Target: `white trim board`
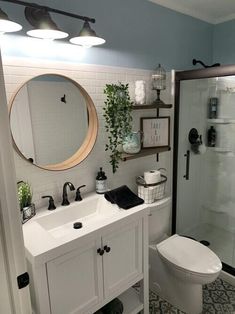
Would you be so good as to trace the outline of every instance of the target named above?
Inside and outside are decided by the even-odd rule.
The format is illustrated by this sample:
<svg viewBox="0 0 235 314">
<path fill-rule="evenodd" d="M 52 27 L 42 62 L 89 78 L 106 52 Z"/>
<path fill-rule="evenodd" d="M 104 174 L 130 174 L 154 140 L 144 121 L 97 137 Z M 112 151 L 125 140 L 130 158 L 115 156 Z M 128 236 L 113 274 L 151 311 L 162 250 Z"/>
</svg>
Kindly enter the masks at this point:
<svg viewBox="0 0 235 314">
<path fill-rule="evenodd" d="M 7 272 L 9 291 L 9 295 L 11 295 L 12 313 L 23 314 L 27 314 L 31 312 L 31 307 L 29 290 L 29 286 L 19 290 L 16 277 L 26 272 L 26 264 L 24 247 L 22 227 L 20 219 L 20 213 L 17 196 L 15 167 L 14 163 L 13 152 L 8 114 L 4 78 L 2 66 L 1 53 L 0 54 L 0 91 L 1 95 L 0 104 L 0 183 L 0 217 L 2 225 L 0 226 L 1 230 L 0 235 L 2 243 L 1 253 L 2 254 L 6 264 L 5 269 Z M 3 296 L 0 288 L 1 297 Z"/>
<path fill-rule="evenodd" d="M 135 76 L 137 71 L 139 75 L 149 75 L 153 72 L 150 70 L 136 68 L 132 68 L 116 66 L 100 65 L 94 64 L 78 63 L 72 62 L 54 61 L 36 58 L 31 58 L 11 57 L 3 56 L 2 59 L 3 66 L 25 67 L 29 68 L 33 67 L 34 68 L 43 68 L 45 73 L 45 68 L 52 69 L 57 69 L 69 71 L 75 71 L 96 72 L 94 71 L 100 72 L 104 72 L 127 73 L 131 74 L 131 71 Z"/>
</svg>

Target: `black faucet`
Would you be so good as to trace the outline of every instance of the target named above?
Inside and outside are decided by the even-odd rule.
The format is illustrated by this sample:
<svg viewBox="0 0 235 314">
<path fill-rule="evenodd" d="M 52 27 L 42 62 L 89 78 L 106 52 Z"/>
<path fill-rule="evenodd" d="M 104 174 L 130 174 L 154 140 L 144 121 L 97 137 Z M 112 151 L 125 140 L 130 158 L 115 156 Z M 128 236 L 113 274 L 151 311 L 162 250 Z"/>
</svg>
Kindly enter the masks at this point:
<svg viewBox="0 0 235 314">
<path fill-rule="evenodd" d="M 66 206 L 70 204 L 70 202 L 68 200 L 67 190 L 67 186 L 69 186 L 70 190 L 70 191 L 74 191 L 75 189 L 74 185 L 70 182 L 65 182 L 63 186 L 63 192 L 62 199 L 63 197 L 62 204 L 60 205 L 65 206 Z"/>
<path fill-rule="evenodd" d="M 78 187 L 76 191 L 76 194 L 75 201 L 82 201 L 82 199 L 80 191 L 81 188 L 86 187 L 86 185 L 81 185 L 83 186 Z"/>
<path fill-rule="evenodd" d="M 56 207 L 54 203 L 54 200 L 52 196 L 46 195 L 47 196 L 42 196 L 43 200 L 45 198 L 49 198 L 48 210 L 52 210 L 56 209 Z"/>
</svg>

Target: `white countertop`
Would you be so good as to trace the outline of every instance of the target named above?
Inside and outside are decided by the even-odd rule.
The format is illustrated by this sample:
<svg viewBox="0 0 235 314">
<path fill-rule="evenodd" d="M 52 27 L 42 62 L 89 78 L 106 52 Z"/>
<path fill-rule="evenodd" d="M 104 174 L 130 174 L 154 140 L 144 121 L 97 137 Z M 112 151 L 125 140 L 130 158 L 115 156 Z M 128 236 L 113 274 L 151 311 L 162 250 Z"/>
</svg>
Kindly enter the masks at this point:
<svg viewBox="0 0 235 314">
<path fill-rule="evenodd" d="M 65 247 L 67 251 L 72 250 L 78 244 L 78 240 L 91 235 L 94 237 L 96 232 L 99 233 L 105 228 L 109 227 L 121 220 L 129 220 L 133 217 L 148 215 L 151 207 L 157 204 L 143 204 L 127 210 L 122 209 L 106 200 L 103 195 L 92 193 L 84 196 L 82 202 L 74 202 L 67 206 L 60 206 L 51 212 L 45 208 L 38 210 L 36 216 L 34 217 L 23 225 L 24 244 L 25 244 L 27 258 L 35 263 L 45 262 L 65 253 Z M 86 206 L 95 201 L 98 205 L 96 211 L 102 210 L 102 214 L 98 218 L 94 213 L 87 216 L 74 219 L 74 216 L 79 208 Z M 53 222 L 58 216 L 65 216 L 68 221 L 61 227 L 56 227 L 49 230 L 41 224 L 41 221 L 45 222 L 49 221 Z M 80 221 L 84 226 L 80 229 L 74 229 L 72 224 L 76 221 Z M 70 218 L 70 212 L 71 214 L 71 221 Z"/>
</svg>

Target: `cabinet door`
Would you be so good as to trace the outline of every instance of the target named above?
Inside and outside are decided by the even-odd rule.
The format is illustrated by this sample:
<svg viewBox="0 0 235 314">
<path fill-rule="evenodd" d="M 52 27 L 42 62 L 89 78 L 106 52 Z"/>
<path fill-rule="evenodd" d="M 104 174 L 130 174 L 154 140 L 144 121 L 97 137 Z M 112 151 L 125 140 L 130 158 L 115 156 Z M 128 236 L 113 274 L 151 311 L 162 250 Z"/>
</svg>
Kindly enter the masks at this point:
<svg viewBox="0 0 235 314">
<path fill-rule="evenodd" d="M 96 305 L 102 300 L 103 296 L 102 262 L 102 257 L 97 252 L 97 248 L 101 247 L 101 240 L 94 240 L 90 240 L 87 244 L 75 250 L 47 263 L 48 281 L 51 306 L 51 313 L 54 314 L 84 313 L 91 307 Z"/>
<path fill-rule="evenodd" d="M 137 277 L 142 274 L 142 220 L 137 221 L 122 227 L 122 226 L 115 230 L 105 234 L 102 238 L 103 248 L 106 244 L 110 248 L 110 252 L 105 252 L 103 256 L 103 260 L 104 268 L 103 266 L 104 276 L 104 291 L 105 297 L 110 296 L 133 281 Z"/>
</svg>

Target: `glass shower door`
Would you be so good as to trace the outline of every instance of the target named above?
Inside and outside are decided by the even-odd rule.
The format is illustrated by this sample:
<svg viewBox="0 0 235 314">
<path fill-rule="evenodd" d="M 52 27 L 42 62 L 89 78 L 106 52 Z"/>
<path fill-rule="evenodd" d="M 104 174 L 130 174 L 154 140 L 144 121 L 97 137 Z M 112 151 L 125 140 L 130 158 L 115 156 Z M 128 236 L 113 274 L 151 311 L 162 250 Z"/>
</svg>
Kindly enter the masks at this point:
<svg viewBox="0 0 235 314">
<path fill-rule="evenodd" d="M 232 267 L 235 267 L 235 254 L 234 250 L 235 226 L 235 77 L 224 77 L 204 79 L 186 80 L 181 82 L 180 93 L 178 145 L 176 216 L 176 233 L 194 238 L 208 246 L 220 257 L 223 262 Z M 198 133 L 193 132 L 194 137 L 189 140 L 189 134 L 191 129 L 196 129 Z"/>
</svg>

